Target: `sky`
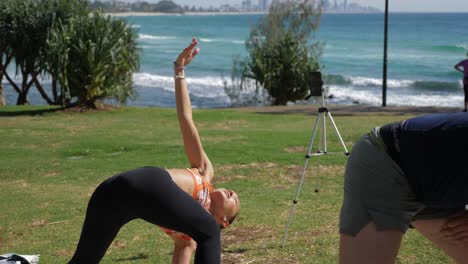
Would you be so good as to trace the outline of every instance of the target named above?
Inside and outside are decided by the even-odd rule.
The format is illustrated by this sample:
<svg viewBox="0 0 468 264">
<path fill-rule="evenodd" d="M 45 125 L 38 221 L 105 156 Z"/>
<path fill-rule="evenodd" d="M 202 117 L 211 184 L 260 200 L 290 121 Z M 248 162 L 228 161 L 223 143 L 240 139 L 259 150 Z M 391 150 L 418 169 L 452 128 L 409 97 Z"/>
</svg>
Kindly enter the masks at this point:
<svg viewBox="0 0 468 264">
<path fill-rule="evenodd" d="M 468 12 L 468 0 L 389 0 L 389 11 L 392 12 Z M 216 6 L 227 3 L 231 5 L 241 4 L 242 0 L 172 0 L 177 4 L 193 6 L 192 5 L 208 7 L 209 5 Z M 385 0 L 348 0 L 348 3 L 357 3 L 363 5 L 367 5 L 379 8 L 379 9 L 384 10 L 385 6 Z M 254 3 L 258 3 L 258 0 L 250 0 Z M 156 2 L 159 0 L 151 0 L 151 2 Z M 338 2 L 342 2 L 344 0 L 337 0 Z M 335 0 L 329 0 L 332 2 Z"/>
</svg>

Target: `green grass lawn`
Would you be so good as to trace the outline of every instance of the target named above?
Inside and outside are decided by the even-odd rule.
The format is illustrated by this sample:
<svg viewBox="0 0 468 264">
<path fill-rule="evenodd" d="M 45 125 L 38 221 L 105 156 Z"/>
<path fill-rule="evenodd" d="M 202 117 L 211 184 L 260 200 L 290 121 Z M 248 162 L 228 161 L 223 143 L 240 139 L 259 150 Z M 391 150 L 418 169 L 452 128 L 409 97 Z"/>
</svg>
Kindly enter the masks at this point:
<svg viewBox="0 0 468 264">
<path fill-rule="evenodd" d="M 88 200 L 95 187 L 106 178 L 120 172 L 142 166 L 151 165 L 169 168 L 184 168 L 188 166 L 174 109 L 126 107 L 106 112 L 73 113 L 48 111 L 46 107 L 1 107 L 0 115 L 0 253 L 41 254 L 41 263 L 65 263 L 72 256 L 79 237 Z M 338 263 L 338 217 L 342 194 L 343 175 L 346 156 L 340 155 L 311 158 L 285 248 L 279 247 L 296 190 L 316 115 L 296 114 L 259 114 L 232 110 L 194 110 L 194 117 L 206 151 L 215 168 L 215 187 L 232 188 L 238 192 L 241 200 L 241 211 L 235 223 L 223 232 L 223 263 L 269 263 L 273 261 L 280 263 Z M 170 263 L 172 246 L 171 240 L 156 227 L 138 219 L 124 226 L 101 263 Z M 397 263 L 450 263 L 447 258 L 414 231 L 409 231 L 402 244 Z M 375 126 L 405 118 L 401 116 L 334 116 L 347 147 L 351 149 L 354 141 Z M 329 127 L 327 131 L 328 151 L 342 151 L 341 147 L 333 130 Z M 313 193 L 317 185 L 321 192 Z"/>
</svg>

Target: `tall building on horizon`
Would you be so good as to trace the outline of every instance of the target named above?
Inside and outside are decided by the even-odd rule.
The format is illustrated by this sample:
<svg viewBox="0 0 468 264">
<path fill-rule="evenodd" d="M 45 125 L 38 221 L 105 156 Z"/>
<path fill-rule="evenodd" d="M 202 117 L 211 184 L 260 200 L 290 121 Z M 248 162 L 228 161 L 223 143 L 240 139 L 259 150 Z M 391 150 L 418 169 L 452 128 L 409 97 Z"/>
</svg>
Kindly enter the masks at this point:
<svg viewBox="0 0 468 264">
<path fill-rule="evenodd" d="M 259 2 L 258 6 L 260 11 L 267 11 L 269 7 L 269 0 L 259 0 Z"/>
<path fill-rule="evenodd" d="M 251 0 L 243 0 L 241 5 L 243 10 L 247 11 L 251 10 L 252 5 Z"/>
</svg>

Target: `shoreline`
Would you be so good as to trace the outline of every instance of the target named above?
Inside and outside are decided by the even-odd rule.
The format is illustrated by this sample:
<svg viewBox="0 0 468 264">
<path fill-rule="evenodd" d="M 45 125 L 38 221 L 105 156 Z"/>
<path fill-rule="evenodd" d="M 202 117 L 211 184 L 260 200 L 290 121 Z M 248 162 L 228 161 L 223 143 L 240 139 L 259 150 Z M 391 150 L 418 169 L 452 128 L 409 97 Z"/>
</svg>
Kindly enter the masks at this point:
<svg viewBox="0 0 468 264">
<path fill-rule="evenodd" d="M 131 11 L 129 12 L 105 12 L 105 14 L 114 17 L 129 17 L 160 16 L 204 16 L 213 15 L 211 16 L 220 15 L 251 15 L 268 14 L 268 11 L 263 11 L 241 12 L 195 12 L 173 13 L 151 12 L 139 12 Z M 467 12 L 413 12 L 410 11 L 406 12 L 394 12 L 397 14 L 467 14 Z M 336 12 L 331 11 L 327 12 L 322 13 L 324 14 L 381 14 L 384 12 Z"/>
<path fill-rule="evenodd" d="M 176 13 L 172 13 L 150 12 L 107 12 L 109 13 L 104 13 L 106 14 L 115 17 L 129 17 L 134 16 L 138 17 L 151 16 L 186 16 L 184 15 L 191 16 L 215 15 L 252 15 L 267 14 L 267 12 L 192 12 Z"/>
<path fill-rule="evenodd" d="M 131 11 L 129 12 L 105 12 L 105 14 L 115 17 L 127 17 L 134 16 L 138 17 L 151 16 L 196 16 L 220 15 L 264 15 L 268 14 L 268 11 L 260 11 L 242 12 L 238 11 L 232 12 L 211 12 L 207 11 L 197 12 L 172 13 L 152 12 L 139 12 Z M 335 12 L 331 11 L 329 12 L 325 12 L 322 14 L 380 14 L 383 12 Z"/>
<path fill-rule="evenodd" d="M 332 116 L 351 116 L 374 115 L 420 115 L 440 113 L 440 114 L 447 113 L 461 112 L 464 107 L 448 107 L 426 106 L 422 107 L 414 106 L 386 106 L 386 107 L 366 105 L 326 105 L 327 108 Z M 234 109 L 239 111 L 252 112 L 263 114 L 305 114 L 316 115 L 320 106 L 317 104 L 313 104 L 309 105 L 278 106 L 249 107 L 231 108 L 221 108 L 224 109 Z"/>
</svg>

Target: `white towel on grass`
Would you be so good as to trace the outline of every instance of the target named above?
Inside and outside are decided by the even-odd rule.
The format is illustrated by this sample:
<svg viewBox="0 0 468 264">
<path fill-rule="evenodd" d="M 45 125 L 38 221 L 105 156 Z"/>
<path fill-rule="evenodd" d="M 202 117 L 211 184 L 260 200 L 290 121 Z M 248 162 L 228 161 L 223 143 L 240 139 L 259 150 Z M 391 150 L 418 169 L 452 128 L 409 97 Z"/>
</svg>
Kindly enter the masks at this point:
<svg viewBox="0 0 468 264">
<path fill-rule="evenodd" d="M 0 255 L 0 264 L 38 264 L 39 262 L 39 255 L 21 255 L 13 253 L 8 254 Z"/>
</svg>

